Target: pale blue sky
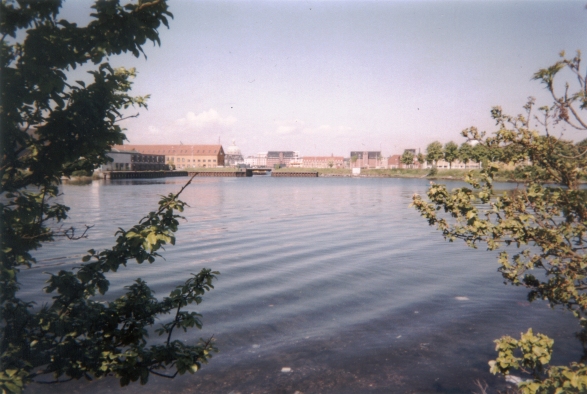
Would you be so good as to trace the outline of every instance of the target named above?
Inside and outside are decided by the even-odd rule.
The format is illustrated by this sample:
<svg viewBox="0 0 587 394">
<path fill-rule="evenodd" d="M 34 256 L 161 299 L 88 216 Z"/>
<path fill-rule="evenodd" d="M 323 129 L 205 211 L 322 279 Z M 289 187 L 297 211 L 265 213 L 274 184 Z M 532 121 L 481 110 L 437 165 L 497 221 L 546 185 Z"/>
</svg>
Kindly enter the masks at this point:
<svg viewBox="0 0 587 394">
<path fill-rule="evenodd" d="M 536 96 L 540 105 L 551 103 L 540 85 L 531 79 L 534 72 L 555 62 L 561 49 L 572 55 L 578 49 L 587 49 L 587 12 L 584 1 L 452 1 L 294 1 L 180 1 L 170 1 L 170 9 L 174 16 L 169 29 L 161 28 L 162 47 L 146 47 L 147 60 L 127 56 L 111 59 L 111 64 L 137 67 L 139 73 L 132 91 L 136 94 L 151 94 L 148 111 L 143 111 L 138 119 L 124 121 L 130 143 L 216 143 L 219 138 L 226 148 L 234 138 L 245 155 L 268 150 L 298 150 L 303 155 L 349 155 L 349 150 L 382 150 L 384 155 L 400 153 L 406 148 L 425 148 L 432 140 L 464 142 L 459 131 L 473 125 L 489 131 L 495 130 L 488 113 L 493 105 L 500 105 L 509 113 L 519 113 L 528 96 Z M 87 15 L 87 3 L 69 2 L 64 10 L 67 17 Z M 565 137 L 582 140 L 587 136 L 567 129 Z"/>
</svg>

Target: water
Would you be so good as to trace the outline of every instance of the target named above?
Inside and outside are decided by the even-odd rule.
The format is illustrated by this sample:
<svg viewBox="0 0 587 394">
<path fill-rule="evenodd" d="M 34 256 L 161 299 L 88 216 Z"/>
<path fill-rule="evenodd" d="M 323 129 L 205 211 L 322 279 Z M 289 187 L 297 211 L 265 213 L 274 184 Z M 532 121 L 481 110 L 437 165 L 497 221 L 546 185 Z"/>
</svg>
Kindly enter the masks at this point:
<svg viewBox="0 0 587 394">
<path fill-rule="evenodd" d="M 177 244 L 162 252 L 166 260 L 140 265 L 133 263 L 111 276 L 111 296 L 118 296 L 137 276 L 145 280 L 161 298 L 190 274 L 206 267 L 222 272 L 214 289 L 197 309 L 203 316 L 204 328 L 177 336 L 184 341 L 213 336 L 220 351 L 200 372 L 170 380 L 152 376 L 149 385 L 120 388 L 116 379 L 69 383 L 58 386 L 32 385 L 28 392 L 66 392 L 239 393 L 346 393 L 362 392 L 433 393 L 469 393 L 476 390 L 475 380 L 485 381 L 494 389 L 506 390 L 506 381 L 489 373 L 487 361 L 495 357 L 493 340 L 505 334 L 516 336 L 530 327 L 555 339 L 555 363 L 576 360 L 580 353 L 578 341 L 569 339 L 579 326 L 569 313 L 551 310 L 543 302 L 526 303 L 526 290 L 504 285 L 497 269 L 495 253 L 467 248 L 463 243 L 449 243 L 409 206 L 413 193 L 424 194 L 429 182 L 419 179 L 339 178 L 197 178 L 181 197 L 190 205 L 177 235 Z M 68 225 L 94 224 L 87 239 L 76 241 L 60 240 L 37 251 L 38 265 L 19 276 L 26 289 L 40 289 L 46 277 L 43 272 L 72 268 L 87 249 L 111 246 L 117 227 L 128 228 L 156 206 L 160 195 L 178 191 L 187 178 L 97 182 L 86 185 L 64 185 L 62 201 L 72 208 Z M 22 297 L 42 302 L 43 296 L 23 291 Z M 455 182 L 447 184 L 451 188 L 462 184 Z"/>
</svg>

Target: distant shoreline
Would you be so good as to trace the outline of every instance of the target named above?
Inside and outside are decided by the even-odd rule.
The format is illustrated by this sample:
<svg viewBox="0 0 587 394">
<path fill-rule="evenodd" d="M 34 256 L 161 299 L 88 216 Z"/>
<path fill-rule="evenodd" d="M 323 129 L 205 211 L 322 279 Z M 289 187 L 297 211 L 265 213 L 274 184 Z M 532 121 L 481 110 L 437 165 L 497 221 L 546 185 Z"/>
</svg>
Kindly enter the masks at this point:
<svg viewBox="0 0 587 394">
<path fill-rule="evenodd" d="M 360 175 L 353 175 L 350 169 L 318 168 L 284 168 L 271 171 L 278 172 L 303 172 L 305 171 L 318 172 L 318 177 L 329 178 L 397 178 L 426 179 L 432 181 L 438 180 L 447 181 L 463 181 L 469 172 L 479 173 L 479 170 L 463 169 L 439 169 L 436 174 L 430 176 L 430 169 L 363 169 Z M 495 182 L 524 183 L 524 179 L 515 179 L 513 171 L 499 171 L 495 178 Z M 87 182 L 98 178 L 95 173 L 94 176 L 72 176 L 68 179 L 63 180 L 67 182 Z M 193 168 L 186 171 L 211 172 L 235 171 L 234 168 Z"/>
</svg>

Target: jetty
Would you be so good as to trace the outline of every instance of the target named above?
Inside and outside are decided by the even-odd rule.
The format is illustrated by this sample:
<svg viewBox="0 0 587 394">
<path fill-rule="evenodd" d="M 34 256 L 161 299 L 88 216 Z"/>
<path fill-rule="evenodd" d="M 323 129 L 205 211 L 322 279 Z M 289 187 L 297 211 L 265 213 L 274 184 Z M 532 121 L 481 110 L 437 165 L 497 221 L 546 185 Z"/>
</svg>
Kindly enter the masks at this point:
<svg viewBox="0 0 587 394">
<path fill-rule="evenodd" d="M 251 169 L 247 169 L 243 171 L 202 171 L 198 172 L 196 171 L 187 173 L 188 176 L 205 177 L 252 177 L 253 173 Z"/>
<path fill-rule="evenodd" d="M 233 171 L 213 171 L 208 170 L 204 171 L 105 171 L 100 173 L 100 178 L 105 179 L 129 179 L 152 178 L 179 177 L 193 176 L 198 177 L 251 177 L 254 175 L 265 175 L 270 172 L 272 177 L 319 177 L 319 172 L 285 171 L 273 171 L 269 168 L 259 168 L 255 169 L 247 168 Z"/>
<path fill-rule="evenodd" d="M 271 174 L 272 177 L 319 177 L 318 172 L 284 172 L 277 172 L 273 171 Z"/>
<path fill-rule="evenodd" d="M 179 177 L 180 177 L 189 175 L 187 171 L 105 171 L 100 173 L 100 178 L 107 179 L 128 179 L 151 178 Z"/>
</svg>

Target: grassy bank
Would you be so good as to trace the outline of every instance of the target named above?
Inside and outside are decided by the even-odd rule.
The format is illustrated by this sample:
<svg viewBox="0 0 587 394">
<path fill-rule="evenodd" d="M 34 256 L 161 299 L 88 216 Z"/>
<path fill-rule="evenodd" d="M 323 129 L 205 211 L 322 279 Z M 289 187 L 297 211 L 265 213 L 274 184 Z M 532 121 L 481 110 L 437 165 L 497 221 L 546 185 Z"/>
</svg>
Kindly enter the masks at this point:
<svg viewBox="0 0 587 394">
<path fill-rule="evenodd" d="M 438 169 L 435 175 L 430 175 L 431 169 L 362 169 L 360 176 L 364 177 L 401 178 L 417 178 L 456 180 L 464 180 L 465 177 L 471 170 L 457 169 Z M 335 168 L 282 168 L 277 170 L 273 170 L 273 172 L 318 172 L 320 177 L 349 177 L 353 175 L 351 169 Z M 516 178 L 517 173 L 512 170 L 501 170 L 496 174 L 495 181 L 502 182 L 514 182 L 518 181 Z M 187 168 L 182 171 L 195 172 L 233 172 L 239 170 L 231 167 L 207 168 Z M 473 170 L 476 174 L 480 170 Z"/>
<path fill-rule="evenodd" d="M 465 176 L 471 171 L 478 174 L 480 170 L 460 169 L 438 169 L 435 175 L 430 175 L 431 169 L 362 169 L 360 176 L 365 177 L 378 177 L 401 178 L 418 178 L 456 180 L 464 180 Z M 283 168 L 275 171 L 284 172 L 318 172 L 320 177 L 341 176 L 352 176 L 352 172 L 350 169 L 322 168 Z M 495 181 L 502 182 L 516 182 L 516 172 L 511 170 L 500 170 L 495 177 Z"/>
<path fill-rule="evenodd" d="M 430 169 L 362 169 L 360 176 L 369 177 L 391 177 L 414 178 L 426 178 L 430 172 Z M 278 170 L 273 170 L 276 172 L 318 172 L 320 176 L 328 177 L 329 176 L 352 176 L 352 169 L 321 168 L 282 168 Z M 448 170 L 438 170 L 437 174 L 434 176 L 435 178 L 462 179 L 469 170 L 463 170 L 452 169 Z"/>
</svg>

